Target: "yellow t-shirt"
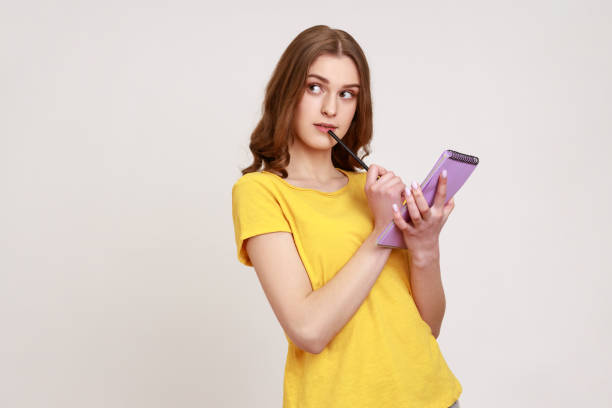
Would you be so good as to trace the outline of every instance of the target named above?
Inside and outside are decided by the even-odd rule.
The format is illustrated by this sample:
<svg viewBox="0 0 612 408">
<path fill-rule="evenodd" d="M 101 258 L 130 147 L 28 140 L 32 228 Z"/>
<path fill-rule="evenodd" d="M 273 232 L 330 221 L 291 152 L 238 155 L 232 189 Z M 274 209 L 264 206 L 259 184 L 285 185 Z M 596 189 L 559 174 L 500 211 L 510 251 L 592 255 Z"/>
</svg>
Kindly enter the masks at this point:
<svg viewBox="0 0 612 408">
<path fill-rule="evenodd" d="M 287 334 L 288 348 L 284 377 L 283 408 L 330 408 L 389 407 L 448 408 L 458 399 L 462 391 L 462 386 L 446 364 L 430 328 L 422 319 L 411 295 L 407 250 L 393 249 L 375 284 L 357 311 L 320 354 L 311 354 L 295 346 Z M 293 186 L 277 175 L 266 171 L 244 174 L 234 185 L 232 191 L 232 208 L 238 259 L 247 266 L 253 266 L 243 245 L 245 239 L 259 234 L 278 231 L 290 232 L 314 290 L 323 286 L 346 264 L 373 230 L 373 219 L 364 190 L 366 173 L 337 169 L 349 177 L 348 184 L 336 191 L 329 193 Z"/>
</svg>

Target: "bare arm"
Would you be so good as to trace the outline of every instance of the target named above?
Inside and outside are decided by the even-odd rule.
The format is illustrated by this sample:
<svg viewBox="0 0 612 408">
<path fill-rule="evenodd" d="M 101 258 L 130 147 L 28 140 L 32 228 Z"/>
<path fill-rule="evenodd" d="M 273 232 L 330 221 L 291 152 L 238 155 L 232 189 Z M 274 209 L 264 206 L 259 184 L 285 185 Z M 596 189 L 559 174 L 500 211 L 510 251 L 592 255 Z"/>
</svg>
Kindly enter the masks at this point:
<svg viewBox="0 0 612 408">
<path fill-rule="evenodd" d="M 446 304 L 445 295 L 442 283 L 441 276 L 439 256 L 439 249 L 436 247 L 432 253 L 415 256 L 411 256 L 409 261 L 410 275 L 410 281 L 413 298 L 422 318 L 430 327 L 432 331 L 432 335 L 437 339 L 440 333 L 442 322 L 445 312 Z"/>
<path fill-rule="evenodd" d="M 320 353 L 356 312 L 369 293 L 388 259 L 392 249 L 377 246 L 376 239 L 385 228 L 393 216 L 391 204 L 401 202 L 401 193 L 406 187 L 399 177 L 374 164 L 369 167 L 364 188 L 370 209 L 374 217 L 374 229 L 345 265 L 322 287 L 313 291 L 306 271 L 294 243 L 292 234 L 285 232 L 276 232 L 254 236 L 246 240 L 246 249 L 268 299 L 280 323 L 288 337 L 299 347 L 311 353 Z"/>
<path fill-rule="evenodd" d="M 394 208 L 394 222 L 402 232 L 405 243 L 410 252 L 410 278 L 413 298 L 422 318 L 430 327 L 434 337 L 438 338 L 446 306 L 446 301 L 441 279 L 439 241 L 439 235 L 442 228 L 454 207 L 454 202 L 452 198 L 445 204 L 447 184 L 447 174 L 445 169 L 440 176 L 433 206 L 430 208 L 422 193 L 420 186 L 414 181 L 411 192 L 407 190 L 404 195 L 412 224 L 408 224 L 402 217 L 397 208 Z"/>
<path fill-rule="evenodd" d="M 314 354 L 320 353 L 356 312 L 367 296 L 387 261 L 392 249 L 380 247 L 375 242 L 376 238 L 382 230 L 376 227 L 347 263 L 336 274 L 330 281 L 314 292 L 297 251 L 291 234 L 286 232 L 277 232 L 255 236 L 247 240 L 246 249 L 254 266 L 265 293 L 281 325 L 290 339 L 301 349 Z"/>
<path fill-rule="evenodd" d="M 317 342 L 315 350 L 321 351 L 336 335 L 346 324 L 355 313 L 366 298 L 381 272 L 389 257 L 392 249 L 380 247 L 376 244 L 376 238 L 383 231 L 375 230 L 368 237 L 348 262 L 336 274 L 327 284 L 317 290 L 312 292 L 307 296 L 305 307 L 315 317 L 313 321 L 317 335 Z"/>
</svg>

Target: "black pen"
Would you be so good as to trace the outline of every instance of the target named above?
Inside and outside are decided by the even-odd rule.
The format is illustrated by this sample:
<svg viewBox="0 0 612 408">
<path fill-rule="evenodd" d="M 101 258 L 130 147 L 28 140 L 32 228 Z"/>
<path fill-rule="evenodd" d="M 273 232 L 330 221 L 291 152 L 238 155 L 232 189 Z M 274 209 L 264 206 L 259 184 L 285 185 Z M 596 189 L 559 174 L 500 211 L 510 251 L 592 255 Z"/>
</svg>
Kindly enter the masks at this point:
<svg viewBox="0 0 612 408">
<path fill-rule="evenodd" d="M 331 129 L 327 131 L 344 149 L 355 158 L 366 171 L 368 171 L 369 167 L 354 153 L 335 135 Z M 377 176 L 377 182 L 381 177 L 382 176 Z M 407 201 L 404 201 L 403 205 Z"/>
<path fill-rule="evenodd" d="M 335 135 L 331 129 L 327 131 L 343 148 L 357 160 L 366 171 L 368 171 L 368 166 L 354 153 Z"/>
</svg>

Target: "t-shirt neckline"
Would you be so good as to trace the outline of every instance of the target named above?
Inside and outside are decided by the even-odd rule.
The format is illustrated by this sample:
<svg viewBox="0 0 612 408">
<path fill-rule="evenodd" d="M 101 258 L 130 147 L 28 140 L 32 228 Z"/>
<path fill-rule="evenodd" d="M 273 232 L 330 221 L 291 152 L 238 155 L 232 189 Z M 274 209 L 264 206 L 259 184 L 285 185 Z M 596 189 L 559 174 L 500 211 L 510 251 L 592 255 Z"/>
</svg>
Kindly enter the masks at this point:
<svg viewBox="0 0 612 408">
<path fill-rule="evenodd" d="M 286 180 L 274 173 L 265 170 L 261 171 L 279 179 L 282 183 L 291 188 L 297 190 L 304 191 L 308 191 L 318 193 L 324 195 L 331 196 L 340 194 L 346 190 L 347 190 L 351 182 L 351 178 L 349 174 L 346 170 L 336 167 L 334 168 L 345 174 L 348 179 L 347 183 L 344 186 L 337 190 L 332 192 L 327 192 L 314 189 L 295 186 L 287 182 Z"/>
</svg>

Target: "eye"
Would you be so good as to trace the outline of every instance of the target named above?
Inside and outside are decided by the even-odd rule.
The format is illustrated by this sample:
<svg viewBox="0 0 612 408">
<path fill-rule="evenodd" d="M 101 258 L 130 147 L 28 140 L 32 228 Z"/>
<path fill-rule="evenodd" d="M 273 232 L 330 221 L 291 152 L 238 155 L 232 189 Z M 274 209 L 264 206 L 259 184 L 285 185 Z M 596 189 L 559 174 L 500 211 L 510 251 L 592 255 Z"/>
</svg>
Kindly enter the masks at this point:
<svg viewBox="0 0 612 408">
<path fill-rule="evenodd" d="M 321 88 L 318 84 L 310 84 L 309 86 L 308 84 L 308 88 L 313 94 L 317 94 L 321 93 L 322 89 Z"/>
<path fill-rule="evenodd" d="M 342 91 L 340 95 L 341 95 L 341 98 L 346 99 L 350 99 L 354 97 L 356 95 L 352 93 L 354 92 L 348 91 Z"/>
</svg>

